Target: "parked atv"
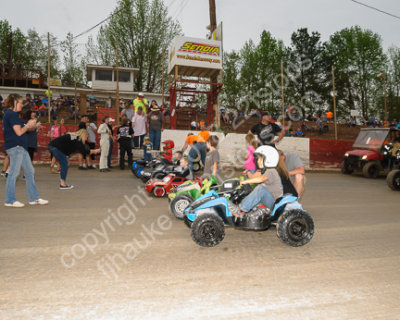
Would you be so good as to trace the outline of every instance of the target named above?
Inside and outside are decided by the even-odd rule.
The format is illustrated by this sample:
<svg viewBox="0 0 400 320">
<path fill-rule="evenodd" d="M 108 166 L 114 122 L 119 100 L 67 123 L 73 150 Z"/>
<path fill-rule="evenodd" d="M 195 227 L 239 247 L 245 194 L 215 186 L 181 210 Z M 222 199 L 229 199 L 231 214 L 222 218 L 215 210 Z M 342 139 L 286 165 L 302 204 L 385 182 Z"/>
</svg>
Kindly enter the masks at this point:
<svg viewBox="0 0 400 320">
<path fill-rule="evenodd" d="M 230 212 L 228 199 L 224 197 L 219 197 L 215 191 L 211 191 L 191 204 L 185 211 L 184 222 L 191 227 L 191 235 L 194 242 L 203 247 L 212 247 L 217 245 L 225 238 L 225 226 L 232 226 L 239 229 L 259 231 L 266 230 L 271 226 L 276 226 L 277 234 L 278 238 L 286 244 L 295 247 L 307 244 L 313 236 L 314 232 L 314 224 L 311 217 L 302 207 L 297 198 L 291 195 L 286 195 L 276 200 L 271 213 L 264 206 L 258 206 L 248 213 L 242 218 L 237 218 Z M 233 198 L 242 199 L 241 193 L 247 193 L 239 187 L 232 195 Z"/>
<path fill-rule="evenodd" d="M 362 171 L 363 175 L 368 178 L 377 178 L 381 173 L 385 173 L 398 166 L 398 159 L 392 155 L 393 142 L 397 137 L 399 130 L 386 128 L 362 128 L 353 145 L 353 150 L 345 152 L 344 159 L 341 169 L 343 174 L 350 174 L 356 171 Z"/>
<path fill-rule="evenodd" d="M 145 187 L 146 191 L 152 194 L 156 197 L 163 197 L 169 193 L 170 193 L 172 189 L 187 181 L 187 179 L 183 177 L 178 177 L 170 175 L 168 175 L 162 179 L 151 179 L 146 183 Z"/>
</svg>

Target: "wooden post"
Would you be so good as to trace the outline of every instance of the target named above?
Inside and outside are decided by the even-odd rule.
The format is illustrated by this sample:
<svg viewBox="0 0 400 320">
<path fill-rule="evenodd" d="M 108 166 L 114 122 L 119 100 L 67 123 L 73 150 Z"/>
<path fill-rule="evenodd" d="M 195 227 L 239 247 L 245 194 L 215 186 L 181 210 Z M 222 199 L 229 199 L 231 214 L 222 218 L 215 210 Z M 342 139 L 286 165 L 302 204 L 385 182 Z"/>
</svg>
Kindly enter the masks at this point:
<svg viewBox="0 0 400 320">
<path fill-rule="evenodd" d="M 335 136 L 335 140 L 338 140 L 337 126 L 336 109 L 336 105 L 335 88 L 335 79 L 334 66 L 332 66 L 332 78 L 333 96 L 333 100 L 334 118 L 334 124 Z"/>
<path fill-rule="evenodd" d="M 285 114 L 284 107 L 285 103 L 284 94 L 284 74 L 283 59 L 281 59 L 281 84 L 282 106 L 282 126 L 286 125 L 285 124 Z"/>
<path fill-rule="evenodd" d="M 118 62 L 119 57 L 118 44 L 118 40 L 116 40 L 116 78 L 116 124 L 119 125 L 119 114 L 120 110 L 119 105 L 119 71 Z"/>
<path fill-rule="evenodd" d="M 165 60 L 164 62 L 165 56 L 165 49 L 163 46 L 162 51 L 162 107 L 164 107 L 164 97 L 165 99 L 164 94 L 164 64 Z"/>
<path fill-rule="evenodd" d="M 213 106 L 214 113 L 215 111 L 214 125 L 219 128 L 220 126 L 220 113 L 218 101 L 218 94 L 217 90 L 218 90 L 217 86 L 213 85 L 212 84 L 211 89 L 211 90 Z M 215 0 L 209 0 L 210 26 L 210 30 L 211 36 L 217 27 L 216 10 Z M 218 75 L 215 75 L 211 77 L 211 83 L 218 83 Z M 210 122 L 206 124 L 210 125 Z"/>
<path fill-rule="evenodd" d="M 48 95 L 48 123 L 51 123 L 50 111 L 51 99 L 50 82 L 50 35 L 48 31 L 48 75 L 47 79 Z"/>
<path fill-rule="evenodd" d="M 385 121 L 384 126 L 387 126 L 388 122 L 387 124 L 388 119 L 387 112 L 387 95 L 386 84 L 387 86 L 386 80 L 387 82 L 386 77 L 386 72 L 383 73 L 384 79 L 384 117 Z"/>
<path fill-rule="evenodd" d="M 81 91 L 80 94 L 80 114 L 81 116 L 86 114 L 87 112 L 87 108 L 86 101 L 87 103 L 86 96 L 86 92 Z"/>
<path fill-rule="evenodd" d="M 76 125 L 77 121 L 77 107 L 78 109 L 77 102 L 77 86 L 75 81 L 74 86 L 74 100 L 75 112 L 74 116 L 75 120 L 74 119 Z"/>
</svg>

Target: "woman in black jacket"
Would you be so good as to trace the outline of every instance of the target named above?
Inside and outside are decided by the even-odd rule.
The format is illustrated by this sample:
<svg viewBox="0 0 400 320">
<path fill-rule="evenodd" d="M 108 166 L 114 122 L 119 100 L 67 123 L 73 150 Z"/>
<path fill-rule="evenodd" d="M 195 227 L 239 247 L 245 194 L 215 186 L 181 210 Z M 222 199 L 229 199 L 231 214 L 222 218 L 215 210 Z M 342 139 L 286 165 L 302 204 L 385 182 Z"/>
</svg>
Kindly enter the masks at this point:
<svg viewBox="0 0 400 320">
<path fill-rule="evenodd" d="M 49 145 L 49 148 L 52 153 L 59 162 L 61 167 L 60 174 L 60 184 L 59 188 L 62 190 L 68 189 L 72 189 L 74 186 L 66 184 L 66 180 L 68 169 L 68 161 L 67 156 L 68 156 L 75 152 L 78 152 L 82 154 L 97 154 L 101 151 L 98 149 L 94 149 L 90 150 L 87 144 L 85 144 L 88 137 L 88 131 L 85 129 L 81 129 L 75 132 L 70 132 L 51 141 Z"/>
</svg>

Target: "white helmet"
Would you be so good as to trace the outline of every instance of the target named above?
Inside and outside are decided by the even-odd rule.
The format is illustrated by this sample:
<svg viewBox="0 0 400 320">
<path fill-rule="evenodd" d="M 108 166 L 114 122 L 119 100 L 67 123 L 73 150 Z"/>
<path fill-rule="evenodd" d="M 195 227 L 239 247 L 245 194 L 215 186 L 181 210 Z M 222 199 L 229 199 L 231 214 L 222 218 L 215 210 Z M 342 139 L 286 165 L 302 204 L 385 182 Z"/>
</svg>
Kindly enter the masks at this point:
<svg viewBox="0 0 400 320">
<path fill-rule="evenodd" d="M 274 147 L 265 145 L 257 148 L 254 152 L 255 163 L 257 168 L 260 169 L 274 168 L 278 165 L 279 159 L 279 154 L 277 150 Z M 258 168 L 258 156 L 263 156 L 264 160 L 263 162 L 264 166 L 264 168 Z"/>
</svg>

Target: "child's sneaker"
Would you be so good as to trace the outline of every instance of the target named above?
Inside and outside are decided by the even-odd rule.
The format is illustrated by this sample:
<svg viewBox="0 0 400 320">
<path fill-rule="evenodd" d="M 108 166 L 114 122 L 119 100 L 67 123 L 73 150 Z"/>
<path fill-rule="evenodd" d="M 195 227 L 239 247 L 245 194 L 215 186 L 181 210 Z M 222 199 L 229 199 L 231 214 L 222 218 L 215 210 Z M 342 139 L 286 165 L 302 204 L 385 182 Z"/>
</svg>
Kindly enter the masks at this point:
<svg viewBox="0 0 400 320">
<path fill-rule="evenodd" d="M 71 185 L 67 185 L 65 186 L 60 185 L 59 188 L 59 189 L 63 190 L 67 190 L 72 189 L 75 187 Z"/>
<path fill-rule="evenodd" d="M 228 207 L 229 211 L 236 217 L 239 218 L 243 218 L 245 216 L 246 212 L 242 211 L 242 210 L 239 206 L 234 204 L 230 201 L 228 201 Z"/>
</svg>

